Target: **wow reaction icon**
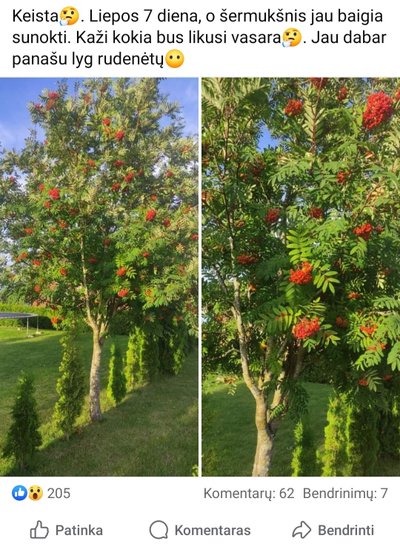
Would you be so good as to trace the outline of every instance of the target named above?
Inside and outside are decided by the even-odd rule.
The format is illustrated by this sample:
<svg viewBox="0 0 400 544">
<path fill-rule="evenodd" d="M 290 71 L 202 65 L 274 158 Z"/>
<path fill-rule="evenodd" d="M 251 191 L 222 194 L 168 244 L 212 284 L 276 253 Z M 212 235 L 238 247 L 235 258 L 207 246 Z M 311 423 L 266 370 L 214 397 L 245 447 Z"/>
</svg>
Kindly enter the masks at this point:
<svg viewBox="0 0 400 544">
<path fill-rule="evenodd" d="M 29 499 L 34 500 L 32 501 L 37 501 L 41 499 L 43 495 L 43 491 L 41 487 L 36 485 L 29 487 Z"/>
</svg>

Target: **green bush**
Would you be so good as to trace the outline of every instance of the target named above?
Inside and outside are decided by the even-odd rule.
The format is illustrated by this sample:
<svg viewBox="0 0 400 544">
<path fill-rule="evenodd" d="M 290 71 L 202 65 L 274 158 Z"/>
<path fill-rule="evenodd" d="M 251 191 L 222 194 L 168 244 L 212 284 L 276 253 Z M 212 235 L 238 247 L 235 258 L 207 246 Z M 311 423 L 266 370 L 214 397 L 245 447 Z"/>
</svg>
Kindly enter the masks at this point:
<svg viewBox="0 0 400 544">
<path fill-rule="evenodd" d="M 362 407 L 351 405 L 348 409 L 346 427 L 346 443 L 347 465 L 346 471 L 344 475 L 351 476 L 366 476 L 373 475 L 378 456 L 379 450 L 378 430 L 377 426 L 378 420 L 378 414 L 377 410 L 371 407 Z"/>
<path fill-rule="evenodd" d="M 165 333 L 162 337 L 159 338 L 159 350 L 160 370 L 163 374 L 172 375 L 174 374 L 174 366 L 175 358 L 174 360 L 173 339 L 173 335 Z"/>
<path fill-rule="evenodd" d="M 143 338 L 143 334 L 140 327 L 136 326 L 133 330 L 129 337 L 127 350 L 126 355 L 126 364 L 125 369 L 127 386 L 130 391 L 135 385 L 140 383 L 141 379 L 140 372 L 140 357 L 141 349 Z"/>
<path fill-rule="evenodd" d="M 191 342 L 186 326 L 181 322 L 175 326 L 171 326 L 169 329 L 165 329 L 159 340 L 159 349 L 160 371 L 165 374 L 170 375 L 177 375 L 181 371 L 184 361 L 190 350 Z"/>
<path fill-rule="evenodd" d="M 292 471 L 292 476 L 312 476 L 317 475 L 317 464 L 316 447 L 314 437 L 311 426 L 304 420 L 299 420 L 296 425 L 294 431 L 294 438 L 295 445 L 293 453 L 291 465 Z"/>
<path fill-rule="evenodd" d="M 349 394 L 343 393 L 337 393 L 330 401 L 327 417 L 328 423 L 325 429 L 325 444 L 323 458 L 323 476 L 366 476 L 374 474 L 380 448 L 378 437 L 378 423 L 379 413 L 376 407 L 363 404 L 359 398 L 351 398 Z"/>
<path fill-rule="evenodd" d="M 76 346 L 76 336 L 74 332 L 68 331 L 61 340 L 63 351 L 62 360 L 59 369 L 59 378 L 56 386 L 59 397 L 54 409 L 54 420 L 57 428 L 62 431 L 68 439 L 73 430 L 75 422 L 81 413 L 83 407 L 85 395 L 84 376 L 84 371 Z"/>
<path fill-rule="evenodd" d="M 151 381 L 156 376 L 160 369 L 160 359 L 158 338 L 154 333 L 142 330 L 143 333 L 141 345 L 139 363 L 140 370 L 139 374 L 141 383 L 145 383 Z"/>
<path fill-rule="evenodd" d="M 344 475 L 347 460 L 346 447 L 346 425 L 347 417 L 346 396 L 337 392 L 330 400 L 327 415 L 327 425 L 325 428 L 325 433 L 324 452 L 322 458 L 322 476 L 340 476 Z"/>
<path fill-rule="evenodd" d="M 392 403 L 388 411 L 386 411 L 380 414 L 378 423 L 380 447 L 382 452 L 395 458 L 400 459 L 400 408 L 398 399 L 393 399 Z"/>
<path fill-rule="evenodd" d="M 22 471 L 30 467 L 34 459 L 35 454 L 42 441 L 39 429 L 39 419 L 37 411 L 37 404 L 34 395 L 33 377 L 22 374 L 19 379 L 17 393 L 13 408 L 11 413 L 12 417 L 12 422 L 7 434 L 6 441 L 3 450 L 2 458 L 14 458 L 16 466 Z"/>
<path fill-rule="evenodd" d="M 127 389 L 126 378 L 124 370 L 124 362 L 119 348 L 113 343 L 110 350 L 109 375 L 107 393 L 109 398 L 115 402 L 115 404 L 119 404 L 126 395 Z"/>
</svg>

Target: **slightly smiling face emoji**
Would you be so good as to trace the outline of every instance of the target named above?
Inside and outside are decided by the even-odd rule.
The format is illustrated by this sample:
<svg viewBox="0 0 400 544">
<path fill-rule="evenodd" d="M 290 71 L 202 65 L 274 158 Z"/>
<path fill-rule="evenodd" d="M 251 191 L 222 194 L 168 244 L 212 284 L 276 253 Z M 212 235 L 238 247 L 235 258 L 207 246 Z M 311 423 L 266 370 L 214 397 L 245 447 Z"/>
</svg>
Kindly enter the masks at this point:
<svg viewBox="0 0 400 544">
<path fill-rule="evenodd" d="M 29 487 L 29 499 L 34 500 L 32 501 L 37 501 L 41 499 L 43 495 L 43 491 L 41 487 L 39 486 L 34 485 L 34 486 Z"/>
<path fill-rule="evenodd" d="M 66 25 L 72 25 L 76 23 L 78 21 L 79 17 L 79 13 L 76 8 L 75 8 L 71 6 L 67 6 L 61 10 L 60 15 L 61 24 Z"/>
<path fill-rule="evenodd" d="M 167 65 L 172 68 L 177 68 L 181 66 L 183 64 L 184 60 L 184 56 L 182 52 L 178 50 L 174 49 L 167 52 L 166 57 L 165 57 Z"/>
<path fill-rule="evenodd" d="M 282 38 L 284 43 L 285 42 L 289 42 L 291 47 L 295 47 L 296 46 L 301 42 L 302 38 L 301 32 L 298 29 L 294 28 L 289 28 L 284 31 Z"/>
</svg>

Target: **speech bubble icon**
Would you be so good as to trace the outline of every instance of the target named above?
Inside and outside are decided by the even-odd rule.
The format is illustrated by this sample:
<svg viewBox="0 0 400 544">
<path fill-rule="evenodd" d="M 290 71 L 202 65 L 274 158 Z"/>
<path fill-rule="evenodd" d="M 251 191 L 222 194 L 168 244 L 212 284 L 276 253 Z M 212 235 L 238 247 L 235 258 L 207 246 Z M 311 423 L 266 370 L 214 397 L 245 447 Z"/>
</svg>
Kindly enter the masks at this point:
<svg viewBox="0 0 400 544">
<path fill-rule="evenodd" d="M 156 520 L 150 525 L 149 530 L 151 536 L 155 539 L 167 539 L 168 537 L 168 526 L 165 522 L 160 520 Z"/>
</svg>

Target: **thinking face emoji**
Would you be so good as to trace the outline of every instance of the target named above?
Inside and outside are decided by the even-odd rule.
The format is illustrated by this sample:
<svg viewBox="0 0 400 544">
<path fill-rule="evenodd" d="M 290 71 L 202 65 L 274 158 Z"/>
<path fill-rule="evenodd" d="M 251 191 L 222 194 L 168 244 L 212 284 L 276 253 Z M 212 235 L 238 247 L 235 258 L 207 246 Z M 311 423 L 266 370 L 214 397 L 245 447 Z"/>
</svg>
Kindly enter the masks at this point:
<svg viewBox="0 0 400 544">
<path fill-rule="evenodd" d="M 184 60 L 184 56 L 182 52 L 178 50 L 174 49 L 175 50 L 170 50 L 166 55 L 165 59 L 168 66 L 172 68 L 177 68 L 181 66 L 183 64 Z"/>
<path fill-rule="evenodd" d="M 34 485 L 34 486 L 29 487 L 29 499 L 34 500 L 32 501 L 37 501 L 41 499 L 43 495 L 43 491 L 41 487 L 39 486 Z"/>
<path fill-rule="evenodd" d="M 63 8 L 60 13 L 60 23 L 62 26 L 71 25 L 75 24 L 78 21 L 79 17 L 79 13 L 76 8 L 75 8 L 71 6 L 66 6 L 68 7 Z"/>
<path fill-rule="evenodd" d="M 297 29 L 293 28 L 289 28 L 284 31 L 284 32 L 282 36 L 283 41 L 283 45 L 287 47 L 287 46 L 294 47 L 298 45 L 301 41 L 302 37 L 301 32 Z"/>
</svg>

